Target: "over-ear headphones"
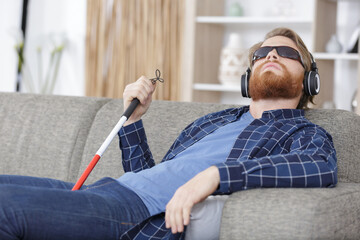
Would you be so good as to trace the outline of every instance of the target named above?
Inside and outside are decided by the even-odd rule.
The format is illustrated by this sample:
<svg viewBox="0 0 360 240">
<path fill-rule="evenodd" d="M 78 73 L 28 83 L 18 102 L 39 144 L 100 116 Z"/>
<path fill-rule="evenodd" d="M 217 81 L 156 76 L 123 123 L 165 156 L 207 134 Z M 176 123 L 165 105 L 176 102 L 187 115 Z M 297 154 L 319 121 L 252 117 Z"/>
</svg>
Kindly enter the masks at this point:
<svg viewBox="0 0 360 240">
<path fill-rule="evenodd" d="M 313 96 L 318 94 L 320 91 L 320 77 L 319 75 L 317 66 L 315 61 L 311 53 L 310 52 L 311 60 L 311 70 L 308 72 L 305 71 L 303 82 L 304 89 L 304 93 L 309 96 Z M 241 77 L 241 81 L 240 85 L 241 89 L 241 93 L 243 97 L 251 98 L 249 91 L 249 82 L 251 73 L 251 69 L 249 67 Z"/>
<path fill-rule="evenodd" d="M 240 85 L 241 89 L 241 93 L 243 97 L 251 98 L 249 91 L 249 83 L 251 72 L 251 70 L 249 66 L 246 71 L 241 77 L 241 81 Z"/>
<path fill-rule="evenodd" d="M 304 89 L 305 94 L 309 96 L 313 96 L 319 94 L 320 90 L 320 77 L 319 75 L 317 66 L 315 61 L 311 53 L 310 52 L 311 62 L 311 71 L 307 72 L 305 72 L 303 81 Z"/>
</svg>

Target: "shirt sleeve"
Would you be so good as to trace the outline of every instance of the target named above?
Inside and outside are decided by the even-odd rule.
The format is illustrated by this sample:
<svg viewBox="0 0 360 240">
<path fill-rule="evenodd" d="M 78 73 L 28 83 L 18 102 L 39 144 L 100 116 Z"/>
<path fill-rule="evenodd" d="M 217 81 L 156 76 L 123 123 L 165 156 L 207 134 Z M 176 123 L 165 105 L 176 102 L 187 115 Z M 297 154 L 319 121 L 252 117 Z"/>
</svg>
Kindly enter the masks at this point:
<svg viewBox="0 0 360 240">
<path fill-rule="evenodd" d="M 144 129 L 142 120 L 139 121 L 121 128 L 118 134 L 119 135 L 120 149 L 122 153 L 122 161 L 123 167 L 125 172 L 137 172 L 149 168 L 153 167 L 155 164 L 153 157 L 147 142 L 147 138 Z"/>
<path fill-rule="evenodd" d="M 279 154 L 250 159 L 240 159 L 236 161 L 229 161 L 215 165 L 218 167 L 220 175 L 220 187 L 214 194 L 228 194 L 237 191 L 262 187 L 332 187 L 336 185 L 337 181 L 336 153 L 333 145 L 331 136 L 324 131 L 318 130 L 312 133 L 304 134 L 304 130 L 293 137 L 289 152 L 285 154 Z"/>
</svg>

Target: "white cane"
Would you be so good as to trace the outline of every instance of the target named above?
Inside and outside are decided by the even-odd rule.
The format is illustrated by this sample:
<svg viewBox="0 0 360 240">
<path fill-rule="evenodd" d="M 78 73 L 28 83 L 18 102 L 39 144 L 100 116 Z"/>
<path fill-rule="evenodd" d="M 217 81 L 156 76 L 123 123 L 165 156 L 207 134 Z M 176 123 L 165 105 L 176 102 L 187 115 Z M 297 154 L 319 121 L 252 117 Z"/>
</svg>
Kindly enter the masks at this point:
<svg viewBox="0 0 360 240">
<path fill-rule="evenodd" d="M 81 176 L 72 189 L 72 191 L 80 189 L 88 177 L 91 172 L 94 168 L 112 141 L 123 125 L 128 119 L 139 104 L 139 100 L 136 98 L 134 99 L 133 99 L 129 106 L 125 111 L 118 122 L 107 137 L 98 150 L 92 160 L 87 167 Z M 157 77 L 150 79 L 154 85 L 156 81 L 158 81 L 163 82 L 164 81 L 161 77 L 160 79 L 161 74 L 159 70 L 157 69 L 155 73 Z"/>
</svg>

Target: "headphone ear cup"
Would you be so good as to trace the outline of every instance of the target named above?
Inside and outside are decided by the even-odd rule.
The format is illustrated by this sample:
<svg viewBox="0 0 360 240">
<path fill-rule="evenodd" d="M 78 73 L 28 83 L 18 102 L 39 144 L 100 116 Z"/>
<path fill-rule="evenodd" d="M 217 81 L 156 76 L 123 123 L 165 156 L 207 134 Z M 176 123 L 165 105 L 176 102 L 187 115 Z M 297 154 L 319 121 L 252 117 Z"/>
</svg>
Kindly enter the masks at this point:
<svg viewBox="0 0 360 240">
<path fill-rule="evenodd" d="M 319 94 L 320 90 L 320 78 L 319 74 L 315 71 L 311 71 L 305 73 L 303 84 L 304 86 L 304 90 L 305 94 L 309 96 L 313 96 Z"/>
<path fill-rule="evenodd" d="M 305 72 L 303 81 L 304 93 L 309 96 L 310 95 L 309 90 L 309 85 L 308 81 L 309 77 L 309 72 Z"/>
<path fill-rule="evenodd" d="M 240 85 L 241 89 L 241 93 L 243 97 L 251 98 L 249 92 L 249 83 L 250 75 L 251 71 L 250 68 L 248 68 L 245 73 L 241 76 L 241 80 Z"/>
</svg>

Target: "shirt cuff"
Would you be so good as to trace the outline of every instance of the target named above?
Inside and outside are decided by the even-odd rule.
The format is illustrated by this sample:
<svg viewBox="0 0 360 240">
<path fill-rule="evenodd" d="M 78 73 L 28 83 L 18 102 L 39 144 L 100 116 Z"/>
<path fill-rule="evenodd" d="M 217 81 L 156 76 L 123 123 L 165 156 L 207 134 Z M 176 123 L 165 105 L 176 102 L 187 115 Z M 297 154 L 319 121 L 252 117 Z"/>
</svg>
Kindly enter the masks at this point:
<svg viewBox="0 0 360 240">
<path fill-rule="evenodd" d="M 136 122 L 123 127 L 122 127 L 118 133 L 120 142 L 120 147 L 123 148 L 140 144 L 141 142 L 146 141 L 146 136 L 142 120 L 140 120 Z"/>
<path fill-rule="evenodd" d="M 219 172 L 220 176 L 220 182 L 219 187 L 215 193 L 216 194 L 229 194 L 233 192 L 242 190 L 244 187 L 244 168 L 242 164 L 236 161 L 229 161 L 231 162 L 226 162 L 217 164 L 214 166 L 218 167 Z"/>
</svg>

